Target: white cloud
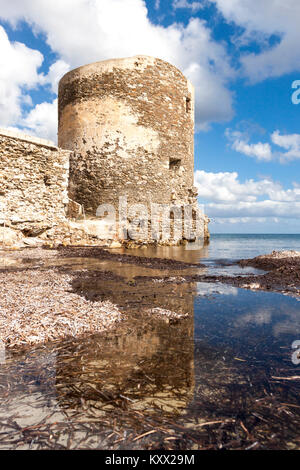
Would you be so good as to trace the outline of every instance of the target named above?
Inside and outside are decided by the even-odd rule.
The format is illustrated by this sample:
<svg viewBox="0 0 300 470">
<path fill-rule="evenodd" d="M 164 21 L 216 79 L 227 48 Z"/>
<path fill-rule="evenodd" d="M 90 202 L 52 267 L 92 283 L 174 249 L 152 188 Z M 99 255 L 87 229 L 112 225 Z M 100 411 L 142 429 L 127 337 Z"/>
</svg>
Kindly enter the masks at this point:
<svg viewBox="0 0 300 470">
<path fill-rule="evenodd" d="M 259 160 L 270 161 L 272 158 L 272 153 L 270 145 L 267 143 L 262 143 L 260 142 L 256 144 L 249 144 L 246 142 L 242 140 L 237 140 L 232 144 L 233 149 L 247 156 L 254 157 L 258 159 Z"/>
<path fill-rule="evenodd" d="M 288 151 L 280 153 L 280 161 L 283 163 L 296 159 L 300 159 L 300 134 L 280 135 L 280 131 L 276 130 L 271 136 L 272 142 L 278 146 Z"/>
<path fill-rule="evenodd" d="M 224 93 L 224 80 L 221 75 L 217 76 L 205 66 L 197 63 L 192 63 L 185 71 L 185 73 L 189 78 L 195 87 L 196 99 L 196 103 L 197 103 L 195 112 L 196 130 L 206 130 L 209 128 L 209 124 L 214 121 L 227 121 L 232 118 L 234 114 L 232 108 L 232 97 L 230 93 Z"/>
<path fill-rule="evenodd" d="M 234 220 L 246 221 L 250 218 L 257 221 L 261 218 L 261 222 L 265 221 L 264 218 L 286 218 L 295 218 L 300 219 L 300 187 L 294 183 L 293 188 L 285 190 L 280 183 L 275 182 L 270 179 L 265 179 L 254 181 L 253 179 L 247 180 L 243 183 L 239 181 L 237 172 L 230 172 L 210 173 L 199 170 L 195 172 L 195 184 L 198 190 L 200 199 L 209 201 L 205 205 L 206 213 L 211 217 L 215 217 L 232 222 Z"/>
<path fill-rule="evenodd" d="M 237 296 L 238 294 L 238 288 L 235 287 L 217 283 L 210 283 L 200 282 L 202 283 L 198 283 L 197 290 L 197 295 L 201 296 L 216 295 L 230 295 Z"/>
<path fill-rule="evenodd" d="M 60 80 L 70 69 L 70 67 L 65 61 L 61 60 L 58 60 L 50 66 L 48 74 L 44 77 L 42 83 L 45 84 L 50 84 L 51 88 L 51 91 L 55 94 L 57 94 L 58 90 L 58 84 Z"/>
<path fill-rule="evenodd" d="M 0 17 L 14 25 L 24 20 L 38 33 L 42 33 L 53 52 L 58 54 L 59 62 L 49 74 L 55 74 L 63 63 L 72 68 L 91 62 L 117 57 L 124 57 L 139 54 L 156 56 L 172 63 L 182 70 L 195 83 L 197 102 L 196 106 L 197 122 L 199 128 L 207 128 L 210 122 L 228 120 L 233 116 L 232 95 L 227 83 L 235 74 L 232 68 L 224 45 L 213 40 L 210 30 L 205 22 L 197 18 L 191 19 L 187 26 L 175 23 L 167 27 L 151 24 L 144 0 L 63 0 L 22 0 L 0 1 Z"/>
<path fill-rule="evenodd" d="M 174 0 L 173 4 L 173 8 L 176 9 L 189 9 L 193 11 L 191 12 L 196 12 L 203 8 L 203 3 L 196 1 L 189 2 L 188 0 Z"/>
<path fill-rule="evenodd" d="M 40 52 L 28 48 L 23 44 L 17 42 L 11 43 L 3 27 L 0 26 L 0 48 L 1 52 L 0 57 L 0 125 L 4 127 L 8 126 L 12 126 L 16 124 L 20 118 L 21 114 L 21 108 L 22 104 L 31 104 L 31 100 L 28 91 L 38 85 L 41 80 L 38 70 L 43 61 L 43 56 Z"/>
<path fill-rule="evenodd" d="M 228 128 L 225 133 L 226 137 L 231 141 L 231 147 L 236 151 L 247 156 L 256 158 L 261 161 L 271 161 L 273 157 L 271 147 L 269 143 L 264 143 L 260 142 L 253 144 L 248 143 L 249 138 L 246 134 L 236 131 L 232 131 Z"/>
<path fill-rule="evenodd" d="M 245 132 L 234 131 L 230 129 L 226 129 L 225 134 L 231 144 L 231 148 L 236 151 L 247 156 L 256 158 L 257 160 L 269 162 L 273 160 L 279 161 L 281 163 L 287 163 L 293 160 L 300 159 L 300 134 L 281 134 L 279 130 L 273 132 L 270 137 L 271 142 L 278 147 L 280 147 L 287 151 L 272 151 L 272 146 L 268 143 L 259 142 L 254 144 L 249 143 L 250 136 Z"/>
<path fill-rule="evenodd" d="M 228 218 L 245 217 L 264 217 L 291 218 L 300 219 L 300 202 L 293 202 L 291 203 L 266 200 L 251 203 L 247 202 L 238 202 L 233 205 L 228 204 L 214 203 L 210 203 L 205 206 L 209 216 L 214 217 Z"/>
<path fill-rule="evenodd" d="M 245 224 L 247 225 L 255 223 L 256 224 L 265 224 L 268 222 L 276 223 L 277 224 L 281 222 L 277 217 L 235 217 L 223 218 L 219 217 L 216 221 L 216 223 L 221 225 L 223 224 L 227 224 L 236 225 Z"/>
<path fill-rule="evenodd" d="M 282 188 L 281 184 L 267 178 L 256 181 L 252 179 L 246 180 L 243 184 L 239 181 L 237 172 L 226 172 L 212 173 L 201 170 L 195 171 L 195 183 L 198 189 L 199 197 L 203 199 L 207 199 L 211 201 L 227 203 L 236 202 L 255 202 L 259 196 L 266 195 L 275 201 L 291 201 L 300 200 L 300 188 L 296 186 L 292 189 L 286 191 Z"/>
<path fill-rule="evenodd" d="M 209 0 L 216 5 L 227 21 L 231 21 L 244 28 L 243 41 L 248 37 L 250 41 L 254 39 L 259 42 L 262 48 L 262 52 L 256 54 L 252 53 L 243 55 L 241 60 L 245 74 L 254 82 L 263 80 L 269 77 L 278 77 L 285 74 L 300 70 L 300 50 L 298 46 L 300 39 L 300 30 L 299 26 L 300 10 L 300 4 L 299 0 L 261 0 L 257 1 L 249 0 Z M 273 47 L 269 46 L 269 39 L 272 35 L 276 35 L 279 40 Z"/>
<path fill-rule="evenodd" d="M 36 105 L 27 115 L 24 115 L 24 105 L 31 107 L 33 106 L 30 91 L 40 86 L 46 86 L 50 85 L 52 92 L 56 94 L 59 79 L 69 70 L 69 66 L 62 60 L 58 60 L 51 66 L 47 75 L 39 73 L 38 70 L 43 62 L 43 56 L 39 51 L 30 49 L 23 44 L 17 42 L 13 43 L 9 41 L 7 34 L 2 26 L 0 26 L 0 48 L 1 52 L 0 61 L 0 126 L 13 129 L 20 128 L 26 132 L 42 137 L 56 141 L 57 129 L 57 99 L 50 103 L 44 103 Z"/>
<path fill-rule="evenodd" d="M 21 120 L 19 124 L 22 129 L 26 132 L 41 138 L 49 139 L 56 143 L 57 139 L 57 98 L 51 103 L 46 102 L 36 105 L 25 118 Z"/>
</svg>

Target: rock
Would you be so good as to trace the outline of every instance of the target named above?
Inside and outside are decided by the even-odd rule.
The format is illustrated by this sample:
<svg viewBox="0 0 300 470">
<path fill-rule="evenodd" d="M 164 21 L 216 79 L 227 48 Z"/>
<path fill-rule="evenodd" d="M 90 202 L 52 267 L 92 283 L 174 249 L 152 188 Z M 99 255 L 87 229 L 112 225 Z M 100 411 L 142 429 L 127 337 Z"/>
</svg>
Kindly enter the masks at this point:
<svg viewBox="0 0 300 470">
<path fill-rule="evenodd" d="M 51 228 L 52 227 L 48 225 L 43 223 L 32 223 L 32 224 L 24 229 L 22 229 L 23 232 L 26 237 L 24 238 L 31 237 L 37 237 L 41 235 Z"/>
<path fill-rule="evenodd" d="M 80 230 L 88 236 L 94 237 L 100 240 L 108 240 L 112 238 L 111 229 L 111 224 L 105 220 L 89 219 L 79 221 L 71 221 L 69 222 L 71 230 Z"/>
<path fill-rule="evenodd" d="M 32 247 L 33 247 L 45 244 L 44 243 L 44 241 L 40 239 L 31 237 L 33 238 L 25 238 L 21 241 L 26 245 Z"/>
<path fill-rule="evenodd" d="M 69 199 L 68 203 L 67 212 L 67 217 L 71 219 L 75 219 L 83 215 L 83 209 L 81 205 L 74 201 L 70 199 Z"/>
<path fill-rule="evenodd" d="M 114 241 L 110 244 L 110 246 L 108 247 L 113 248 L 122 248 L 122 244 L 120 242 Z"/>
<path fill-rule="evenodd" d="M 14 230 L 7 227 L 0 227 L 0 246 L 8 246 L 10 247 L 15 246 L 19 244 L 22 238 L 22 236 L 20 232 Z"/>
<path fill-rule="evenodd" d="M 0 340 L 0 364 L 5 364 L 6 358 L 6 351 L 4 342 Z"/>
</svg>

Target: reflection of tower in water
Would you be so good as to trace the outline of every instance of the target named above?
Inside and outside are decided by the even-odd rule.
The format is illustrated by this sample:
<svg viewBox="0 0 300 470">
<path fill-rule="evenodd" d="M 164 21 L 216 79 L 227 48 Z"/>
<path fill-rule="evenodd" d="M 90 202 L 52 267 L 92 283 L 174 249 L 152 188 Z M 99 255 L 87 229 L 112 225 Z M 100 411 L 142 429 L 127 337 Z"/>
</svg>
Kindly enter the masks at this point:
<svg viewBox="0 0 300 470">
<path fill-rule="evenodd" d="M 121 409 L 146 411 L 148 413 L 159 410 L 167 412 L 182 412 L 193 398 L 194 388 L 194 341 L 193 294 L 196 290 L 195 284 L 156 284 L 154 289 L 152 281 L 152 289 L 147 290 L 145 283 L 142 289 L 147 298 L 143 301 L 149 306 L 188 315 L 180 319 L 159 318 L 139 313 L 142 304 L 137 308 L 137 300 L 141 295 L 138 286 L 132 287 L 131 296 L 126 293 L 126 299 L 132 300 L 132 319 L 120 326 L 117 333 L 111 333 L 103 337 L 95 337 L 87 340 L 74 350 L 74 345 L 70 346 L 69 355 L 67 349 L 62 349 L 62 356 L 58 352 L 56 384 L 58 400 L 65 412 L 82 409 L 83 402 L 99 412 Z M 68 360 L 64 361 L 67 353 Z"/>
<path fill-rule="evenodd" d="M 127 311 L 132 317 L 120 324 L 116 330 L 106 334 L 42 347 L 14 357 L 7 357 L 6 363 L 2 367 L 1 385 L 7 386 L 8 395 L 1 395 L 0 417 L 3 423 L 14 421 L 23 428 L 38 429 L 37 434 L 43 425 L 41 436 L 31 445 L 32 438 L 24 446 L 38 445 L 40 439 L 48 441 L 51 429 L 61 445 L 67 445 L 74 432 L 80 442 L 86 434 L 84 425 L 89 431 L 89 437 L 97 446 L 106 445 L 106 441 L 101 441 L 100 434 L 116 428 L 116 424 L 122 432 L 127 430 L 142 434 L 144 428 L 142 423 L 149 417 L 149 427 L 151 421 L 184 413 L 188 406 L 193 401 L 194 389 L 194 333 L 193 300 L 196 289 L 194 284 L 155 283 L 149 280 L 131 287 L 131 293 L 123 296 L 123 303 L 130 302 Z M 159 318 L 141 311 L 150 308 L 161 308 L 189 315 L 179 319 Z M 142 289 L 146 298 L 142 300 Z M 122 298 L 119 293 L 116 298 Z"/>
</svg>

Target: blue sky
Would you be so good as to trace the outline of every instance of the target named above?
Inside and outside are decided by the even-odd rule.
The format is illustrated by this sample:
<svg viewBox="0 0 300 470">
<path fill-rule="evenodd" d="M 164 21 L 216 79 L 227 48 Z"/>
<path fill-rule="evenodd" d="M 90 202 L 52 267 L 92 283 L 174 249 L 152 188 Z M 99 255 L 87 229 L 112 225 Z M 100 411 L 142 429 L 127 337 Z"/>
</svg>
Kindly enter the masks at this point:
<svg viewBox="0 0 300 470">
<path fill-rule="evenodd" d="M 154 55 L 175 64 L 194 83 L 196 91 L 195 180 L 199 193 L 199 202 L 204 203 L 208 215 L 212 218 L 211 231 L 217 233 L 300 233 L 300 183 L 299 178 L 300 156 L 300 105 L 292 104 L 293 82 L 300 79 L 300 59 L 299 40 L 300 2 L 296 0 L 146 0 L 31 0 L 0 0 L 0 127 L 23 129 L 28 133 L 55 140 L 57 125 L 57 84 L 62 75 L 74 67 L 98 60 L 139 54 Z"/>
</svg>

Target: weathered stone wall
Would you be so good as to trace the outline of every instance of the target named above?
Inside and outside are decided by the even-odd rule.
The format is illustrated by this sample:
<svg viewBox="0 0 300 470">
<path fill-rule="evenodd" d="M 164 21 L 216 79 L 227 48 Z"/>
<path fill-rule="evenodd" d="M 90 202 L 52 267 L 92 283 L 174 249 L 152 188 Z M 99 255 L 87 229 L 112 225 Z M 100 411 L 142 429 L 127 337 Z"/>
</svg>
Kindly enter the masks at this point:
<svg viewBox="0 0 300 470">
<path fill-rule="evenodd" d="M 0 129 L 0 223 L 8 225 L 31 235 L 36 235 L 60 222 L 64 221 L 68 202 L 68 185 L 70 152 L 58 148 L 51 142 L 18 133 Z"/>
<path fill-rule="evenodd" d="M 183 205 L 196 203 L 196 192 L 193 186 L 194 174 L 194 88 L 177 68 L 161 60 L 150 57 L 140 56 L 132 58 L 106 61 L 81 67 L 65 75 L 59 84 L 59 146 L 65 149 L 74 150 L 70 164 L 70 198 L 83 205 L 87 214 L 96 215 L 97 206 L 104 203 L 111 203 L 117 209 L 120 196 L 127 196 L 129 204 L 143 203 L 149 207 L 150 203 Z"/>
</svg>

